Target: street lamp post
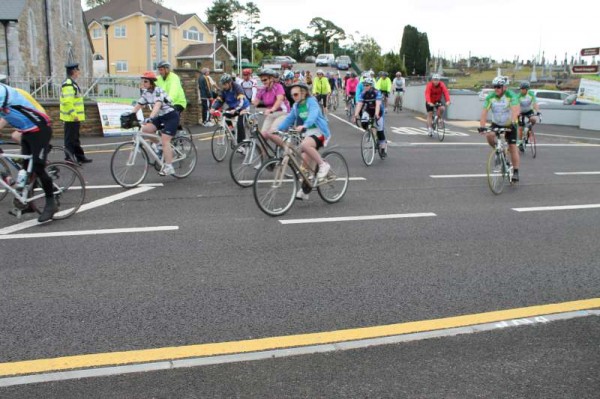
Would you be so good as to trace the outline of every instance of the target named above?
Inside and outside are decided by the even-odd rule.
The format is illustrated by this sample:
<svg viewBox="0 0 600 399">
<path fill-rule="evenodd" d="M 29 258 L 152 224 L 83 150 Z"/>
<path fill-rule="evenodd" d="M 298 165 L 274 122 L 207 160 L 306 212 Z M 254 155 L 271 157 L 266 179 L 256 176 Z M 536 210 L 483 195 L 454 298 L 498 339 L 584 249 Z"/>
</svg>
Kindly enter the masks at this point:
<svg viewBox="0 0 600 399">
<path fill-rule="evenodd" d="M 106 71 L 108 76 L 110 76 L 110 72 L 109 51 L 109 45 L 108 30 L 110 25 L 113 20 L 111 17 L 107 16 L 103 16 L 100 20 L 102 24 L 102 25 L 105 29 L 105 36 L 106 58 Z"/>
</svg>

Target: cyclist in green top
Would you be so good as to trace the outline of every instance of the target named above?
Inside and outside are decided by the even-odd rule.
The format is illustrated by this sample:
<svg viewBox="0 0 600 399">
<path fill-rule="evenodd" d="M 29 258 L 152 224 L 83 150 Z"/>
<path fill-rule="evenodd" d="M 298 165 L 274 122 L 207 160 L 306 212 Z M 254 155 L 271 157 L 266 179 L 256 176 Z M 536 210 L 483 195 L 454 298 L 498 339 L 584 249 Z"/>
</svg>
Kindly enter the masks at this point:
<svg viewBox="0 0 600 399">
<path fill-rule="evenodd" d="M 536 99 L 535 93 L 529 90 L 530 88 L 530 84 L 527 80 L 520 83 L 520 91 L 517 97 L 520 105 L 519 126 L 518 136 L 519 140 L 518 144 L 520 152 L 524 152 L 523 142 L 522 144 L 523 136 L 523 129 L 525 125 L 525 118 L 528 118 L 532 126 L 541 120 L 539 109 L 539 105 Z"/>
<path fill-rule="evenodd" d="M 187 107 L 187 103 L 185 95 L 179 76 L 172 72 L 170 72 L 171 64 L 165 60 L 158 63 L 157 68 L 160 75 L 156 81 L 156 85 L 165 91 L 172 102 L 173 107 L 180 113 Z"/>
<path fill-rule="evenodd" d="M 486 131 L 485 127 L 489 109 L 492 113 L 492 128 L 500 127 L 512 129 L 504 135 L 508 144 L 512 162 L 514 166 L 514 174 L 512 178 L 513 183 L 519 181 L 519 172 L 520 161 L 519 152 L 517 148 L 517 125 L 519 113 L 519 103 L 516 94 L 507 89 L 508 79 L 503 76 L 498 76 L 492 81 L 494 91 L 486 97 L 480 120 L 480 125 L 479 132 L 482 133 Z M 487 142 L 491 147 L 495 147 L 495 143 L 496 137 L 494 132 L 489 132 L 486 136 Z"/>
<path fill-rule="evenodd" d="M 387 100 L 391 91 L 392 86 L 392 82 L 389 77 L 388 73 L 382 70 L 379 74 L 380 77 L 377 80 L 375 84 L 375 88 L 381 92 L 383 96 L 383 104 L 384 108 L 387 107 Z"/>
</svg>

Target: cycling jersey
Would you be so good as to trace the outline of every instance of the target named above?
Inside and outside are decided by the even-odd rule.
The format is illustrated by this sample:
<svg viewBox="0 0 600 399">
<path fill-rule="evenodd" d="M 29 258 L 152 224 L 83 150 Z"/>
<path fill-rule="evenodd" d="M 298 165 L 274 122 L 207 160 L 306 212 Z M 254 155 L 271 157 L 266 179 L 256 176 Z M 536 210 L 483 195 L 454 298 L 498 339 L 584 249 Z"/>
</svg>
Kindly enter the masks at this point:
<svg viewBox="0 0 600 399">
<path fill-rule="evenodd" d="M 156 85 L 165 91 L 168 95 L 171 100 L 173 105 L 178 105 L 185 109 L 187 105 L 187 101 L 185 95 L 180 79 L 175 73 L 169 72 L 166 79 L 164 79 L 159 75 L 156 81 Z"/>
<path fill-rule="evenodd" d="M 395 78 L 392 83 L 395 90 L 396 91 L 404 91 L 405 89 L 405 79 L 401 77 L 399 78 Z"/>
<path fill-rule="evenodd" d="M 245 95 L 250 102 L 255 96 L 257 92 L 256 83 L 253 79 L 251 79 L 245 80 L 245 79 L 241 81 L 240 85 L 244 91 Z"/>
<path fill-rule="evenodd" d="M 291 111 L 283 122 L 278 126 L 278 130 L 286 130 L 295 125 L 302 125 L 309 129 L 306 133 L 306 135 L 323 135 L 325 138 L 325 144 L 331 136 L 327 121 L 321 112 L 320 107 L 317 101 L 314 97 L 308 97 L 306 100 L 300 103 L 295 103 Z M 309 130 L 318 130 L 313 132 Z"/>
<path fill-rule="evenodd" d="M 520 91 L 517 97 L 520 107 L 520 112 L 522 113 L 526 113 L 532 111 L 533 109 L 534 104 L 537 102 L 535 94 L 531 91 L 528 90 L 526 94 L 524 96 Z"/>
<path fill-rule="evenodd" d="M 45 114 L 36 109 L 35 106 L 25 99 L 18 91 L 11 87 L 0 83 L 0 117 L 6 120 L 13 127 L 23 133 L 38 132 L 41 127 L 50 126 L 50 118 Z"/>
<path fill-rule="evenodd" d="M 508 90 L 500 97 L 498 97 L 495 92 L 490 93 L 486 98 L 484 104 L 484 109 L 491 110 L 492 114 L 492 123 L 498 126 L 507 127 L 512 125 L 512 112 L 511 107 L 520 105 L 517 96 L 512 91 Z"/>
<path fill-rule="evenodd" d="M 270 89 L 265 86 L 260 88 L 256 96 L 256 100 L 262 101 L 265 107 L 271 108 L 276 102 L 277 96 L 282 95 L 284 96 L 284 98 L 279 107 L 280 108 L 274 111 L 282 111 L 287 113 L 290 109 L 289 103 L 285 97 L 285 91 L 283 87 L 280 83 L 274 83 Z"/>
<path fill-rule="evenodd" d="M 359 83 L 357 78 L 351 78 L 346 81 L 346 93 L 348 96 L 352 96 L 356 93 L 358 84 Z"/>
<path fill-rule="evenodd" d="M 388 76 L 387 77 L 383 78 L 378 79 L 375 85 L 375 88 L 383 93 L 388 93 L 391 91 L 391 87 L 392 83 Z"/>
<path fill-rule="evenodd" d="M 359 94 L 359 99 L 358 101 L 363 103 L 363 111 L 368 113 L 372 117 L 381 117 L 384 112 L 384 107 L 380 105 L 379 115 L 375 116 L 376 106 L 376 101 L 382 101 L 383 97 L 380 91 L 372 88 L 368 90 Z"/>
<path fill-rule="evenodd" d="M 313 80 L 313 94 L 318 95 L 326 95 L 330 93 L 331 92 L 331 88 L 328 79 L 325 77 L 318 77 Z"/>
<path fill-rule="evenodd" d="M 141 105 L 150 105 L 152 108 L 157 102 L 161 102 L 161 107 L 158 116 L 162 116 L 171 112 L 175 109 L 174 108 L 170 98 L 164 90 L 159 87 L 155 87 L 153 90 L 143 89 L 141 97 L 138 99 L 137 103 Z"/>
<path fill-rule="evenodd" d="M 221 90 L 216 99 L 212 107 L 214 109 L 218 109 L 225 103 L 232 109 L 236 108 L 241 109 L 248 109 L 250 104 L 242 88 L 238 83 L 232 82 L 231 86 L 229 90 Z"/>
<path fill-rule="evenodd" d="M 426 87 L 425 94 L 425 98 L 427 103 L 433 103 L 440 102 L 443 94 L 446 102 L 450 102 L 450 97 L 449 92 L 444 83 L 440 81 L 437 86 L 432 83 L 434 82 L 429 82 Z"/>
</svg>

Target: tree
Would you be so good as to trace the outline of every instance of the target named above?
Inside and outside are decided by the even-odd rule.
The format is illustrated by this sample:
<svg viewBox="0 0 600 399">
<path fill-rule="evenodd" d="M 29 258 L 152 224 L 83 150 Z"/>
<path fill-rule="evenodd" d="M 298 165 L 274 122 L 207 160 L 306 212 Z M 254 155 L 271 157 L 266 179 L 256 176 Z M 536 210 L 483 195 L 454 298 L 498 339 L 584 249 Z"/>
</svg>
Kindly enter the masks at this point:
<svg viewBox="0 0 600 399">
<path fill-rule="evenodd" d="M 377 69 L 380 65 L 381 52 L 381 48 L 373 38 L 368 36 L 363 36 L 360 42 L 356 43 L 354 47 L 354 52 L 359 59 L 361 65 L 363 69 Z"/>
<path fill-rule="evenodd" d="M 304 58 L 311 49 L 310 42 L 310 36 L 306 33 L 299 29 L 294 29 L 284 36 L 284 49 L 283 53 L 292 57 L 299 61 Z"/>
<path fill-rule="evenodd" d="M 425 75 L 427 71 L 427 60 L 430 59 L 430 53 L 428 39 L 426 33 L 421 33 L 414 27 L 407 24 L 404 28 L 401 44 L 400 57 L 405 60 L 406 73 L 410 74 Z"/>
<path fill-rule="evenodd" d="M 314 29 L 317 33 L 312 37 L 316 49 L 322 48 L 323 53 L 327 53 L 327 45 L 329 45 L 331 52 L 336 44 L 339 48 L 339 41 L 345 39 L 346 37 L 344 30 L 336 25 L 332 22 L 319 17 L 315 17 L 310 22 L 308 28 Z"/>
<path fill-rule="evenodd" d="M 282 33 L 271 27 L 266 27 L 261 29 L 256 32 L 255 40 L 257 48 L 263 53 L 273 55 L 282 54 L 284 49 L 283 37 Z"/>
<path fill-rule="evenodd" d="M 260 23 L 260 10 L 256 4 L 252 2 L 248 2 L 244 7 L 244 12 L 247 18 L 245 24 L 250 33 L 250 46 L 251 58 L 250 60 L 253 64 L 254 60 L 254 33 L 257 27 Z"/>
<path fill-rule="evenodd" d="M 240 8 L 240 4 L 235 0 L 214 0 L 213 5 L 206 10 L 207 22 L 214 25 L 217 33 L 217 41 L 225 41 L 227 34 L 233 31 L 234 25 L 234 15 Z"/>
</svg>

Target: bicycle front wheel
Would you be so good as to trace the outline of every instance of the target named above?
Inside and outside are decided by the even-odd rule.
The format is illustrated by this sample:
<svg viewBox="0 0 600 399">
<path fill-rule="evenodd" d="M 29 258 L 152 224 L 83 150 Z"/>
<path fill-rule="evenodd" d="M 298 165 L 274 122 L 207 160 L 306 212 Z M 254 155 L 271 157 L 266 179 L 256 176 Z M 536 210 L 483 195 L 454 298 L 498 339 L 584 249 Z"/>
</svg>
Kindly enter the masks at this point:
<svg viewBox="0 0 600 399">
<path fill-rule="evenodd" d="M 343 156 L 339 153 L 335 151 L 329 151 L 324 153 L 322 157 L 325 162 L 329 163 L 331 168 L 324 180 L 319 182 L 317 189 L 319 194 L 324 201 L 328 203 L 335 203 L 341 200 L 347 190 L 349 182 L 349 171 L 347 163 Z"/>
<path fill-rule="evenodd" d="M 254 141 L 243 141 L 235 147 L 230 157 L 229 167 L 231 177 L 236 184 L 244 188 L 252 186 L 258 167 L 259 169 L 262 162 L 260 150 Z"/>
<path fill-rule="evenodd" d="M 133 142 L 124 143 L 117 147 L 112 155 L 110 166 L 112 176 L 117 183 L 123 187 L 128 188 L 132 188 L 137 186 L 143 182 L 148 172 L 148 156 L 143 148 L 140 147 L 136 152 L 136 144 Z"/>
<path fill-rule="evenodd" d="M 197 153 L 196 148 L 191 138 L 180 136 L 182 137 L 176 137 L 170 141 L 173 149 L 173 160 L 172 165 L 175 171 L 174 176 L 177 178 L 184 178 L 190 175 L 195 168 L 197 161 Z"/>
<path fill-rule="evenodd" d="M 77 161 L 73 154 L 69 150 L 62 146 L 58 145 L 50 145 L 47 158 L 47 163 L 58 162 L 65 162 L 73 164 L 78 165 Z"/>
<path fill-rule="evenodd" d="M 507 180 L 507 172 L 505 169 L 505 165 L 504 156 L 496 151 L 497 150 L 492 150 L 488 159 L 487 168 L 487 173 L 488 185 L 491 191 L 496 195 L 500 194 L 503 190 Z"/>
<path fill-rule="evenodd" d="M 361 153 L 364 163 L 368 166 L 372 165 L 375 155 L 375 148 L 376 146 L 373 133 L 368 130 L 363 133 L 361 144 Z"/>
<path fill-rule="evenodd" d="M 531 153 L 533 158 L 536 158 L 537 153 L 536 142 L 536 138 L 535 134 L 531 129 L 528 133 L 528 145 L 530 148 Z"/>
<path fill-rule="evenodd" d="M 438 139 L 440 142 L 444 140 L 445 136 L 445 123 L 443 119 L 441 118 L 439 118 L 437 122 L 437 127 L 436 132 L 437 130 Z"/>
<path fill-rule="evenodd" d="M 59 209 L 52 218 L 56 220 L 65 219 L 75 214 L 85 200 L 86 190 L 84 179 L 78 170 L 69 164 L 62 162 L 54 162 L 46 165 L 45 170 L 52 180 L 54 193 L 54 200 Z M 41 213 L 45 204 L 46 198 L 42 197 L 31 202 L 32 208 Z M 42 192 L 42 184 L 38 177 L 33 186 L 33 195 L 37 195 Z"/>
<path fill-rule="evenodd" d="M 286 177 L 287 173 L 295 174 L 290 164 L 283 164 L 281 159 L 272 159 L 262 164 L 258 171 L 253 186 L 253 190 L 255 201 L 259 208 L 265 213 L 270 216 L 277 216 L 282 215 L 288 211 L 294 203 L 298 185 L 297 181 L 295 177 L 290 178 Z"/>
<path fill-rule="evenodd" d="M 227 154 L 229 146 L 231 145 L 229 136 L 224 128 L 220 127 L 214 131 L 212 136 L 211 143 L 211 148 L 212 154 L 214 158 L 218 163 L 224 160 Z"/>
</svg>

